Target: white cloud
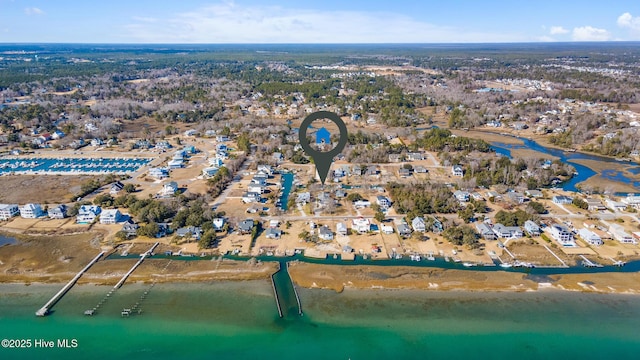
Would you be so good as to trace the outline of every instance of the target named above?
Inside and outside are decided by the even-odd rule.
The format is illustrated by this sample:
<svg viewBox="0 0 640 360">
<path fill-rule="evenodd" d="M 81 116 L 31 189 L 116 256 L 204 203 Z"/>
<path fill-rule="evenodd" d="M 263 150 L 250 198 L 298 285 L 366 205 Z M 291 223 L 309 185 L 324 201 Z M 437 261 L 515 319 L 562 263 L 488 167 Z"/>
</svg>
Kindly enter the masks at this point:
<svg viewBox="0 0 640 360">
<path fill-rule="evenodd" d="M 30 16 L 33 15 L 40 15 L 44 14 L 44 11 L 39 8 L 35 7 L 28 7 L 24 9 L 25 14 Z"/>
<path fill-rule="evenodd" d="M 507 42 L 528 40 L 525 35 L 510 33 L 489 33 L 475 30 L 436 25 L 418 20 L 406 15 L 368 11 L 347 11 L 285 8 L 280 6 L 250 6 L 226 2 L 216 4 L 177 14 L 169 18 L 152 22 L 136 19 L 126 26 L 121 37 L 128 40 L 155 43 L 327 43 L 432 43 L 455 42 Z"/>
<path fill-rule="evenodd" d="M 626 12 L 618 17 L 617 22 L 618 27 L 626 28 L 630 29 L 634 31 L 640 31 L 640 16 L 634 17 L 628 12 Z"/>
<path fill-rule="evenodd" d="M 561 26 L 552 26 L 550 29 L 550 34 L 552 35 L 565 34 L 569 33 L 569 30 L 566 29 Z"/>
<path fill-rule="evenodd" d="M 601 29 L 588 26 L 574 28 L 572 34 L 572 39 L 575 41 L 606 41 L 611 39 L 611 34 L 605 29 Z"/>
</svg>

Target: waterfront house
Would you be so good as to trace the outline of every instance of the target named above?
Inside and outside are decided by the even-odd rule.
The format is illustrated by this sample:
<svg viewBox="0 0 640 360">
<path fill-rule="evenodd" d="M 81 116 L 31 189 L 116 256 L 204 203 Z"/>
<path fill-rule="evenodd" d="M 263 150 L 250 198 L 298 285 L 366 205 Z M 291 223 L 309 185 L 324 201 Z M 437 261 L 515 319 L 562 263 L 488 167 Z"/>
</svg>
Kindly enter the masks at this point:
<svg viewBox="0 0 640 360">
<path fill-rule="evenodd" d="M 599 235 L 598 235 L 594 232 L 585 228 L 581 228 L 578 232 L 578 233 L 583 240 L 592 245 L 598 246 L 603 245 L 603 241 Z"/>
<path fill-rule="evenodd" d="M 102 211 L 100 215 L 100 223 L 103 224 L 115 224 L 122 221 L 122 215 L 118 209 L 108 209 L 103 211 Z"/>
<path fill-rule="evenodd" d="M 254 221 L 251 219 L 245 219 L 238 224 L 238 228 L 241 234 L 248 234 L 252 232 L 254 225 Z"/>
<path fill-rule="evenodd" d="M 549 228 L 551 235 L 560 245 L 565 246 L 576 246 L 573 238 L 573 234 L 564 226 L 557 223 L 553 223 Z"/>
<path fill-rule="evenodd" d="M 399 235 L 403 237 L 407 237 L 411 235 L 412 231 L 407 224 L 403 223 L 397 225 L 397 230 Z"/>
<path fill-rule="evenodd" d="M 310 202 L 310 192 L 308 192 L 298 193 L 295 202 L 297 204 L 303 204 L 303 205 L 309 202 Z"/>
<path fill-rule="evenodd" d="M 369 231 L 370 231 L 370 227 L 371 225 L 369 219 L 363 218 L 356 218 L 352 219 L 352 229 L 355 231 L 359 233 L 365 233 Z"/>
<path fill-rule="evenodd" d="M 259 193 L 253 192 L 245 192 L 242 197 L 242 201 L 245 203 L 260 202 L 261 200 L 261 196 Z"/>
<path fill-rule="evenodd" d="M 29 203 L 19 208 L 20 216 L 23 218 L 38 218 L 45 215 L 45 214 L 40 205 L 38 204 Z"/>
<path fill-rule="evenodd" d="M 323 226 L 319 228 L 318 232 L 320 240 L 321 239 L 327 241 L 332 241 L 334 238 L 334 234 L 327 225 L 323 225 Z"/>
<path fill-rule="evenodd" d="M 195 240 L 199 240 L 201 237 L 202 233 L 202 229 L 200 227 L 190 226 L 186 226 L 188 227 L 184 227 L 177 229 L 175 233 L 177 237 L 183 238 L 185 237 L 189 237 Z"/>
<path fill-rule="evenodd" d="M 464 171 L 461 165 L 453 165 L 452 168 L 452 175 L 456 177 L 463 177 L 464 175 Z"/>
<path fill-rule="evenodd" d="M 615 211 L 622 211 L 626 209 L 628 205 L 622 202 L 619 202 L 612 199 L 606 199 L 605 202 L 607 207 Z"/>
<path fill-rule="evenodd" d="M 476 225 L 476 229 L 480 235 L 480 236 L 486 240 L 494 240 L 496 239 L 496 235 L 488 224 L 482 223 L 477 223 Z"/>
<path fill-rule="evenodd" d="M 258 173 L 261 173 L 269 175 L 273 175 L 273 168 L 271 165 L 261 164 L 262 165 L 258 165 L 257 168 Z"/>
<path fill-rule="evenodd" d="M 265 234 L 267 238 L 272 239 L 278 239 L 281 237 L 282 233 L 282 232 L 280 229 L 271 227 L 267 229 L 266 228 Z"/>
<path fill-rule="evenodd" d="M 139 229 L 139 225 L 129 219 L 129 220 L 124 223 L 121 230 L 122 231 L 126 234 L 127 238 L 129 238 L 137 236 L 137 230 Z"/>
<path fill-rule="evenodd" d="M 493 226 L 492 229 L 498 238 L 519 238 L 523 236 L 523 233 L 520 227 L 516 226 L 505 226 L 499 223 Z"/>
<path fill-rule="evenodd" d="M 381 227 L 381 229 L 382 233 L 387 234 L 392 234 L 394 231 L 393 227 L 390 225 L 386 225 L 382 224 Z"/>
<path fill-rule="evenodd" d="M 630 195 L 625 198 L 624 198 L 620 201 L 624 203 L 627 205 L 640 210 L 640 196 L 636 196 Z"/>
<path fill-rule="evenodd" d="M 0 220 L 7 220 L 19 214 L 19 208 L 17 204 L 0 204 Z"/>
<path fill-rule="evenodd" d="M 526 220 L 524 224 L 524 228 L 527 233 L 532 236 L 539 236 L 540 234 L 540 227 L 534 222 L 530 220 Z"/>
<path fill-rule="evenodd" d="M 343 222 L 338 222 L 336 225 L 336 232 L 337 234 L 342 236 L 346 236 L 348 232 L 346 224 L 342 223 Z"/>
<path fill-rule="evenodd" d="M 251 185 L 250 183 L 247 189 L 249 193 L 254 193 L 261 194 L 263 193 L 265 188 L 264 187 L 263 185 L 259 184 L 252 183 Z"/>
<path fill-rule="evenodd" d="M 466 191 L 456 190 L 453 194 L 456 199 L 461 202 L 468 202 L 470 199 L 470 193 Z"/>
<path fill-rule="evenodd" d="M 556 204 L 565 205 L 571 204 L 573 202 L 573 198 L 568 196 L 559 195 L 555 195 L 552 199 L 552 202 Z"/>
<path fill-rule="evenodd" d="M 164 184 L 162 189 L 159 193 L 161 197 L 168 197 L 173 196 L 178 189 L 178 185 L 175 181 L 171 181 L 169 182 Z"/>
<path fill-rule="evenodd" d="M 588 198 L 584 200 L 587 203 L 589 211 L 593 211 L 606 210 L 606 208 L 602 202 L 598 199 L 590 198 Z"/>
<path fill-rule="evenodd" d="M 426 225 L 425 220 L 421 217 L 415 217 L 412 221 L 412 225 L 413 231 L 420 232 L 425 232 L 426 230 Z"/>
<path fill-rule="evenodd" d="M 251 184 L 255 184 L 263 186 L 266 186 L 267 184 L 268 175 L 266 174 L 259 173 L 254 175 L 250 182 Z"/>
<path fill-rule="evenodd" d="M 64 219 L 67 215 L 67 206 L 63 204 L 57 206 L 53 206 L 48 209 L 47 214 L 51 219 Z"/>
<path fill-rule="evenodd" d="M 609 227 L 609 231 L 614 239 L 622 243 L 635 244 L 636 242 L 632 235 L 625 231 L 624 227 L 618 224 L 611 224 Z"/>
<path fill-rule="evenodd" d="M 111 185 L 110 188 L 110 194 L 114 195 L 116 194 L 124 188 L 124 184 L 122 182 L 118 181 L 117 181 Z"/>
<path fill-rule="evenodd" d="M 101 212 L 100 206 L 92 205 L 82 205 L 78 210 L 78 214 L 76 218 L 76 223 L 81 224 L 88 224 L 92 223 Z"/>
<path fill-rule="evenodd" d="M 381 195 L 378 195 L 376 198 L 376 202 L 379 207 L 384 210 L 390 208 L 392 203 L 390 199 L 385 196 Z"/>
<path fill-rule="evenodd" d="M 226 221 L 225 218 L 221 217 L 216 217 L 218 218 L 214 218 L 212 222 L 213 226 L 213 229 L 216 231 L 222 231 L 224 227 Z"/>
</svg>

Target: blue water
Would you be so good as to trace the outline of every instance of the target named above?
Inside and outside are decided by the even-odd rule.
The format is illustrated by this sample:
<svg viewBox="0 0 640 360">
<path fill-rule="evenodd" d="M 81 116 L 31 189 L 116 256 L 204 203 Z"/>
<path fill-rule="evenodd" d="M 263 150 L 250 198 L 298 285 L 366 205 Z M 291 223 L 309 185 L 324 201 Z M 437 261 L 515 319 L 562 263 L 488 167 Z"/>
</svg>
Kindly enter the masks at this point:
<svg viewBox="0 0 640 360">
<path fill-rule="evenodd" d="M 288 208 L 288 198 L 290 194 L 293 185 L 294 175 L 291 173 L 286 172 L 281 175 L 282 179 L 282 195 L 280 199 L 281 204 L 281 208 L 286 211 Z"/>
<path fill-rule="evenodd" d="M 7 237 L 0 235 L 0 246 L 16 244 L 18 242 L 16 239 L 9 237 Z"/>
<path fill-rule="evenodd" d="M 124 174 L 137 171 L 141 167 L 154 160 L 150 158 L 9 158 L 7 159 L 0 159 L 0 175 L 14 173 L 66 173 L 71 172 L 75 174 L 85 174 L 108 173 Z"/>
<path fill-rule="evenodd" d="M 618 163 L 616 160 L 600 156 L 576 152 L 567 152 L 557 149 L 545 147 L 532 140 L 524 138 L 517 138 L 523 141 L 522 145 L 505 144 L 496 142 L 491 144 L 491 148 L 497 153 L 511 158 L 511 149 L 529 149 L 553 156 L 557 157 L 563 162 L 572 165 L 578 173 L 570 179 L 562 184 L 562 188 L 567 191 L 580 191 L 575 185 L 588 179 L 597 174 L 595 171 L 588 167 L 572 161 L 571 160 L 585 159 L 610 163 Z M 604 171 L 602 177 L 615 181 L 631 185 L 640 189 L 640 182 L 633 182 L 621 172 L 611 171 Z M 634 162 L 625 162 L 625 164 L 633 166 L 639 166 Z"/>
</svg>

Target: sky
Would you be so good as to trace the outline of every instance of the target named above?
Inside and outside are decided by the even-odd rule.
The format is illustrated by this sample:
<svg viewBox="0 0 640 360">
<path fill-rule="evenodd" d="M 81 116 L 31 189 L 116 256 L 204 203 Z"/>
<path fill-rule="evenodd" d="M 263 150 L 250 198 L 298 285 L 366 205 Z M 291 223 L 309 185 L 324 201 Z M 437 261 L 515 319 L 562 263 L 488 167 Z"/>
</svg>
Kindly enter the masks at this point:
<svg viewBox="0 0 640 360">
<path fill-rule="evenodd" d="M 179 1 L 151 0 L 0 0 L 0 43 L 7 43 L 463 43 L 518 42 L 615 41 L 640 41 L 640 1 L 544 0 L 533 1 L 389 0 L 326 0 L 322 1 L 290 0 L 239 0 L 231 1 L 209 0 L 183 0 Z"/>
</svg>

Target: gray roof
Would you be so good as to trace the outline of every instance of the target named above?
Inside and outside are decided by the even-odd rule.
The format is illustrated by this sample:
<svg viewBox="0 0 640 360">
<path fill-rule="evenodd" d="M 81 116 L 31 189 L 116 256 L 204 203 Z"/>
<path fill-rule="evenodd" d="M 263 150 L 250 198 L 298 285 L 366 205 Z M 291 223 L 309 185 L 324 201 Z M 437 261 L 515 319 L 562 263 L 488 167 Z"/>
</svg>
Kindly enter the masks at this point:
<svg viewBox="0 0 640 360">
<path fill-rule="evenodd" d="M 238 226 L 240 230 L 247 231 L 251 231 L 254 225 L 254 223 L 252 219 L 247 219 L 240 222 Z"/>
</svg>

